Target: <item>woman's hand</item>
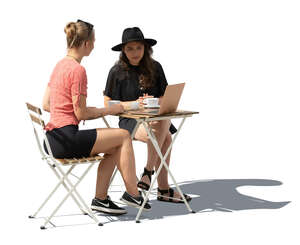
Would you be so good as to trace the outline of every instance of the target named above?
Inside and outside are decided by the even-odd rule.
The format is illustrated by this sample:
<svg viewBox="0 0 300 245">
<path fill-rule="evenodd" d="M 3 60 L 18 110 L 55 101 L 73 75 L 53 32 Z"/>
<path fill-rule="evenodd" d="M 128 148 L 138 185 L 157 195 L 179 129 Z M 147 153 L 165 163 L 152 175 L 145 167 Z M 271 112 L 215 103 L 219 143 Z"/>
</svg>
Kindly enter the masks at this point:
<svg viewBox="0 0 300 245">
<path fill-rule="evenodd" d="M 143 94 L 143 99 L 150 98 L 154 98 L 154 96 L 150 95 L 149 95 L 146 93 Z"/>
<path fill-rule="evenodd" d="M 143 97 L 140 97 L 135 101 L 139 103 L 139 107 L 142 107 L 143 105 Z"/>
<path fill-rule="evenodd" d="M 146 93 L 144 93 L 143 96 L 139 97 L 139 99 L 137 99 L 137 101 L 142 108 L 145 104 L 143 101 L 144 99 L 149 98 L 154 98 L 154 96 L 150 95 L 149 95 Z"/>
</svg>

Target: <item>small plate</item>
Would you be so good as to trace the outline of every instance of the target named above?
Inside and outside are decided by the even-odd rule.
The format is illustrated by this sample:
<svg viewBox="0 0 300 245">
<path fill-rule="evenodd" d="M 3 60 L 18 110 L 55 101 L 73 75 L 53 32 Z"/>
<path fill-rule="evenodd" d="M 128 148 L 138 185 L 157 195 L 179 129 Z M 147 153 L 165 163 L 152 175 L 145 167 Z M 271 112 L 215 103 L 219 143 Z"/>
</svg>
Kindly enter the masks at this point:
<svg viewBox="0 0 300 245">
<path fill-rule="evenodd" d="M 144 108 L 147 109 L 159 109 L 160 107 L 160 105 L 154 107 L 148 106 L 145 105 Z"/>
</svg>

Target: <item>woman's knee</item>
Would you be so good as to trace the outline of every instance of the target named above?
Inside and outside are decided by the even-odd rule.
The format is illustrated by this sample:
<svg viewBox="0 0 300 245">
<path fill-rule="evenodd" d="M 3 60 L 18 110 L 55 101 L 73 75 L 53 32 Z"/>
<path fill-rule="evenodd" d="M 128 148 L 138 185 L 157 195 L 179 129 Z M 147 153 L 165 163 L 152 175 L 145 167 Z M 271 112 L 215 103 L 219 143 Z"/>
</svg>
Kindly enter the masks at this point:
<svg viewBox="0 0 300 245">
<path fill-rule="evenodd" d="M 161 131 L 169 129 L 170 125 L 170 121 L 168 120 L 162 120 L 158 121 L 154 121 L 151 125 L 151 128 L 156 131 Z"/>
<path fill-rule="evenodd" d="M 166 145 L 170 145 L 172 141 L 172 137 L 170 133 L 169 132 L 166 136 L 164 144 Z"/>
<path fill-rule="evenodd" d="M 154 132 L 157 137 L 162 136 L 160 135 L 164 135 L 164 133 L 168 131 L 170 127 L 170 124 L 168 120 L 162 120 L 160 121 L 156 121 L 155 123 L 151 124 L 152 131 Z"/>
<path fill-rule="evenodd" d="M 171 123 L 171 121 L 169 120 L 163 120 L 163 124 L 162 127 L 163 127 L 167 130 L 169 130 Z"/>
<path fill-rule="evenodd" d="M 105 152 L 105 156 L 107 153 L 107 155 L 111 155 L 115 154 L 116 150 L 117 152 L 118 147 L 114 147 Z"/>
<path fill-rule="evenodd" d="M 119 130 L 118 133 L 123 139 L 124 140 L 129 139 L 127 138 L 131 139 L 131 136 L 128 130 L 124 129 L 117 129 Z"/>
</svg>

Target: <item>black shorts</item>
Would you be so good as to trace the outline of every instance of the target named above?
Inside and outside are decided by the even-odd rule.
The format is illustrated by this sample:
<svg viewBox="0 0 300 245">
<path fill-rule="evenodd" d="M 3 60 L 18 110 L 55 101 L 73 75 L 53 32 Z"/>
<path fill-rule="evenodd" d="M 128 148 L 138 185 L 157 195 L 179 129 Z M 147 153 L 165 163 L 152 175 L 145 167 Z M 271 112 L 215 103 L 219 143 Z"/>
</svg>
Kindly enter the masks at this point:
<svg viewBox="0 0 300 245">
<path fill-rule="evenodd" d="M 119 117 L 119 126 L 120 128 L 128 130 L 130 134 L 131 135 L 137 123 L 138 122 L 134 119 L 130 118 Z M 177 130 L 175 126 L 171 123 L 169 130 L 171 134 L 173 134 L 177 132 Z"/>
<path fill-rule="evenodd" d="M 46 135 L 50 145 L 52 153 L 55 158 L 74 158 L 89 157 L 92 149 L 96 140 L 97 134 L 96 129 L 78 130 L 78 125 L 69 125 L 59 128 L 57 128 L 47 132 Z M 48 155 L 48 152 L 44 141 L 44 148 Z"/>
</svg>

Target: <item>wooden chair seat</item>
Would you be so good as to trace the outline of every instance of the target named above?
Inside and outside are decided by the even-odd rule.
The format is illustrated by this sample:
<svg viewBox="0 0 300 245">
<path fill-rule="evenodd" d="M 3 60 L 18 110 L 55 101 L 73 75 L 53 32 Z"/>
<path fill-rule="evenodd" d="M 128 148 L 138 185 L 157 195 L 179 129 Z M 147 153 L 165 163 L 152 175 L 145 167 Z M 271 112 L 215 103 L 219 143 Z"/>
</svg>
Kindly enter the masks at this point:
<svg viewBox="0 0 300 245">
<path fill-rule="evenodd" d="M 56 157 L 56 161 L 57 160 L 62 164 L 64 165 L 73 164 L 80 164 L 92 162 L 102 160 L 105 158 L 102 156 L 97 155 L 95 156 L 83 158 L 79 158 L 63 159 L 58 159 Z"/>
</svg>

